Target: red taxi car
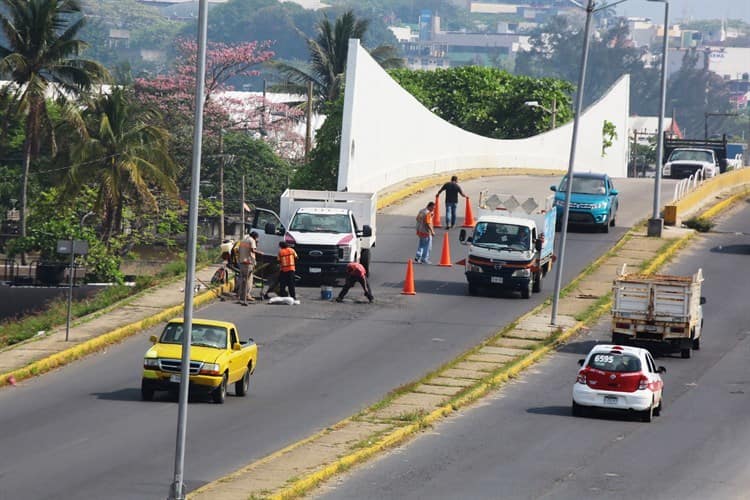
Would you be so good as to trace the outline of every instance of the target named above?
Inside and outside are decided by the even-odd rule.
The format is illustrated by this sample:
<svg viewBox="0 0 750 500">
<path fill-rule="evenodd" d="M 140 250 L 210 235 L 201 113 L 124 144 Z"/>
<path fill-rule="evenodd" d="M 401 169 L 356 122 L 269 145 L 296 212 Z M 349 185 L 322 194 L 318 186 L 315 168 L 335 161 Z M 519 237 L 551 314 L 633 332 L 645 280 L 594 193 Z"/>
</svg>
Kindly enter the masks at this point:
<svg viewBox="0 0 750 500">
<path fill-rule="evenodd" d="M 585 359 L 579 360 L 580 369 L 572 393 L 572 412 L 574 416 L 583 416 L 594 409 L 618 410 L 632 412 L 646 422 L 650 422 L 653 416 L 658 416 L 662 408 L 663 381 L 661 375 L 667 371 L 664 367 L 656 367 L 653 357 L 647 349 L 607 344 L 594 346 Z"/>
</svg>

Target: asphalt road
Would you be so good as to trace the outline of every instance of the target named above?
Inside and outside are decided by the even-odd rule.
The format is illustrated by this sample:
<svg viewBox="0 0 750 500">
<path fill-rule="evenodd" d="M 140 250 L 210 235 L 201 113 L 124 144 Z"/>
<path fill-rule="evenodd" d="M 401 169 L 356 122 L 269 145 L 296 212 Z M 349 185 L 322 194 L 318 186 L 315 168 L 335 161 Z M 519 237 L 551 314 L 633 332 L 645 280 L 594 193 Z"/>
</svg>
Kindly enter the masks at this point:
<svg viewBox="0 0 750 500">
<path fill-rule="evenodd" d="M 412 443 L 336 481 L 318 492 L 321 499 L 492 499 L 541 498 L 566 499 L 597 498 L 714 499 L 746 498 L 750 482 L 750 465 L 746 457 L 750 444 L 750 396 L 747 361 L 750 356 L 750 328 L 747 323 L 748 285 L 750 278 L 750 205 L 745 203 L 725 216 L 716 230 L 723 233 L 703 235 L 668 268 L 669 272 L 688 275 L 702 267 L 705 278 L 703 293 L 709 302 L 704 306 L 705 328 L 700 349 L 688 361 L 675 356 L 656 358 L 657 365 L 665 366 L 665 402 L 663 414 L 650 425 L 612 414 L 582 419 L 570 416 L 571 392 L 578 368 L 577 363 L 595 342 L 608 340 L 608 318 L 586 335 L 580 335 L 512 384 L 498 390 L 492 397 L 435 427 Z"/>
<path fill-rule="evenodd" d="M 400 295 L 407 260 L 412 257 L 417 243 L 413 231 L 415 214 L 435 193 L 412 197 L 378 217 L 378 243 L 373 255 L 372 280 L 376 304 L 322 302 L 318 288 L 301 290 L 302 305 L 293 307 L 258 304 L 245 308 L 229 302 L 215 303 L 195 312 L 195 316 L 235 321 L 243 337 L 252 335 L 260 345 L 260 358 L 248 398 L 229 398 L 223 407 L 198 400 L 189 406 L 185 470 L 186 487 L 190 490 L 353 414 L 383 397 L 390 390 L 420 377 L 473 346 L 543 300 L 553 289 L 552 275 L 546 281 L 544 291 L 527 300 L 516 297 L 467 297 L 462 267 L 415 266 L 417 296 Z M 177 414 L 177 404 L 165 397 L 149 403 L 139 401 L 141 362 L 155 328 L 97 355 L 0 393 L 0 499 L 146 499 L 166 497 L 173 477 Z M 619 226 L 608 234 L 575 231 L 569 235 L 564 280 L 568 281 L 588 263 L 606 251 L 625 231 Z M 617 181 L 622 197 L 618 225 L 628 225 L 649 215 L 654 181 L 634 179 Z M 480 189 L 546 195 L 559 178 L 487 178 L 463 184 L 466 192 L 476 200 Z M 453 262 L 463 257 L 456 230 L 450 231 Z M 439 229 L 432 261 L 439 260 L 443 231 Z M 360 299 L 361 290 L 353 289 L 347 299 Z M 669 180 L 664 191 L 672 193 Z"/>
</svg>

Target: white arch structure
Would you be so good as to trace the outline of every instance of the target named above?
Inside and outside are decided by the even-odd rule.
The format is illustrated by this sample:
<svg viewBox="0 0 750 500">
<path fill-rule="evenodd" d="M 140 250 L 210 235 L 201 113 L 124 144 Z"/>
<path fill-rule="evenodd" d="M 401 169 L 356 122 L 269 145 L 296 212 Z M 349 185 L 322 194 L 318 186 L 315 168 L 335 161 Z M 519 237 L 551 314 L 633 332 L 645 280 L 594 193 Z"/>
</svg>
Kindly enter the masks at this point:
<svg viewBox="0 0 750 500">
<path fill-rule="evenodd" d="M 338 190 L 373 192 L 411 178 L 452 171 L 479 168 L 518 168 L 567 170 L 572 134 L 572 122 L 533 137 L 514 140 L 500 140 L 483 137 L 454 126 L 435 115 L 395 82 L 360 45 L 359 40 L 351 39 L 349 43 L 338 180 Z M 607 94 L 583 112 L 580 121 L 574 170 L 604 172 L 614 177 L 627 177 L 627 129 L 629 105 L 629 75 L 625 75 L 614 84 Z M 602 157 L 602 128 L 605 120 L 614 123 L 617 137 Z"/>
</svg>

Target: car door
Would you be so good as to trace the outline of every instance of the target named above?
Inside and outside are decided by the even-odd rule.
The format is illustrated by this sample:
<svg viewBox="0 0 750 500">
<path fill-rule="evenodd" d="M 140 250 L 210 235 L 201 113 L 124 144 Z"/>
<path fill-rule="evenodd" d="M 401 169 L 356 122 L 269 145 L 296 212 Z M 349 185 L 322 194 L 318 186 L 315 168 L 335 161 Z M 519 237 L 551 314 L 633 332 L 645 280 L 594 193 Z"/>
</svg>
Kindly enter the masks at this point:
<svg viewBox="0 0 750 500">
<path fill-rule="evenodd" d="M 275 260 L 278 250 L 278 244 L 283 238 L 285 233 L 285 229 L 282 224 L 279 216 L 274 212 L 268 209 L 256 208 L 253 215 L 252 230 L 256 231 L 259 235 L 258 244 L 258 249 L 265 254 L 260 256 L 261 260 Z M 274 230 L 274 234 L 268 234 L 265 229 L 269 229 L 272 224 Z"/>
<path fill-rule="evenodd" d="M 229 369 L 230 375 L 229 377 L 230 381 L 237 381 L 242 375 L 242 357 L 239 351 L 233 351 L 233 345 L 240 342 L 236 330 L 233 328 L 229 328 L 229 343 L 228 347 L 230 351 L 229 358 Z"/>
</svg>

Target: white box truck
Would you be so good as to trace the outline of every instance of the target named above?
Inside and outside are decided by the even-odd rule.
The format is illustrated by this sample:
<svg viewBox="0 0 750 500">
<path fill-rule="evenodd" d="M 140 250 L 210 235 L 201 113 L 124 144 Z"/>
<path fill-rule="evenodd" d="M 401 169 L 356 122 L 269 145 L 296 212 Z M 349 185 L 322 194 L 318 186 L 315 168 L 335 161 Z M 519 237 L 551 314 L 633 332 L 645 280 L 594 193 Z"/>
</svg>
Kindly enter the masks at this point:
<svg viewBox="0 0 750 500">
<path fill-rule="evenodd" d="M 495 194 L 488 196 L 484 193 L 480 196 L 479 215 L 470 237 L 464 228 L 459 233 L 459 241 L 468 247 L 465 262 L 465 271 L 470 295 L 476 295 L 481 287 L 501 288 L 519 292 L 523 298 L 530 298 L 531 294 L 542 290 L 542 280 L 553 266 L 556 213 L 556 208 L 551 195 L 538 202 L 530 197 L 521 203 L 515 195 Z"/>
<path fill-rule="evenodd" d="M 645 275 L 627 272 L 627 266 L 624 264 L 613 284 L 612 325 L 612 343 L 617 344 L 641 344 L 668 351 L 680 351 L 682 358 L 691 358 L 691 350 L 699 350 L 703 321 L 702 306 L 705 302 L 705 298 L 701 296 L 703 277 L 701 268 L 691 276 L 661 275 Z"/>
<path fill-rule="evenodd" d="M 254 225 L 265 233 L 261 238 L 261 251 L 267 251 L 264 246 L 273 246 L 278 250 L 278 243 L 282 238 L 294 248 L 298 255 L 297 272 L 302 278 L 315 279 L 324 282 L 330 282 L 343 277 L 346 265 L 351 262 L 360 262 L 369 273 L 372 248 L 376 242 L 376 193 L 364 193 L 286 189 L 280 200 L 280 217 L 268 210 L 260 209 L 256 210 Z"/>
</svg>

